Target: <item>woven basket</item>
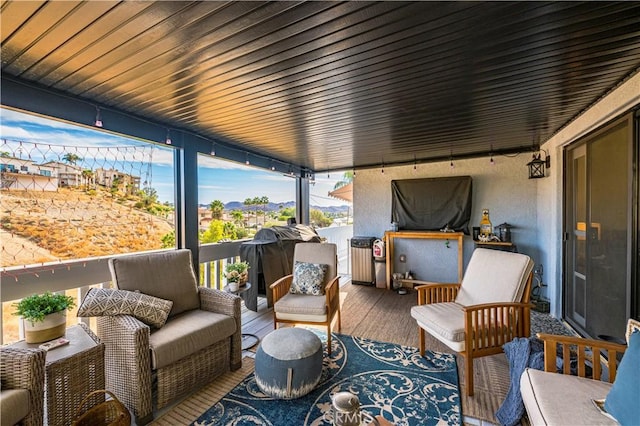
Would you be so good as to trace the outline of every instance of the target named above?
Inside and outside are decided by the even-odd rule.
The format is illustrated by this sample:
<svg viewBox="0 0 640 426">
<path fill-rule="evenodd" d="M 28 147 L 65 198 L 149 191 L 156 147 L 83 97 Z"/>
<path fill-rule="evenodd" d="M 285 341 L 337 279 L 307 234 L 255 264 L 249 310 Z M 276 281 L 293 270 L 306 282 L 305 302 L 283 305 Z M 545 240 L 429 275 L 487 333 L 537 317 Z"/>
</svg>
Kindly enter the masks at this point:
<svg viewBox="0 0 640 426">
<path fill-rule="evenodd" d="M 83 399 L 78 408 L 76 414 L 76 419 L 72 422 L 72 426 L 129 426 L 131 423 L 131 417 L 129 412 L 123 404 L 116 398 L 114 394 L 106 390 L 98 390 L 90 393 Z M 102 402 L 84 411 L 84 406 L 89 399 L 93 396 L 101 393 L 107 394 L 111 399 Z"/>
</svg>

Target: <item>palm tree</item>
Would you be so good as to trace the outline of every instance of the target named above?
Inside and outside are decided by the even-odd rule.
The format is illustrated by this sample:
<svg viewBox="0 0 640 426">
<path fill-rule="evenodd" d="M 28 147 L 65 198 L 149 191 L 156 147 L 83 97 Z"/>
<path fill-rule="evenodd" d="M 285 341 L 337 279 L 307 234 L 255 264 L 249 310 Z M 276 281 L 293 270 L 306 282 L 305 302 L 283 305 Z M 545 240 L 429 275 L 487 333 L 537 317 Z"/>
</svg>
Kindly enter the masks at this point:
<svg viewBox="0 0 640 426">
<path fill-rule="evenodd" d="M 62 160 L 72 165 L 76 165 L 77 162 L 82 161 L 82 158 L 77 155 L 78 154 L 70 153 L 66 153 L 62 158 Z"/>
<path fill-rule="evenodd" d="M 335 190 L 348 184 L 352 182 L 353 182 L 354 176 L 354 175 L 353 171 L 346 171 L 348 172 L 344 172 L 342 180 L 336 182 L 334 186 L 334 190 Z"/>
<path fill-rule="evenodd" d="M 247 213 L 252 213 L 252 208 L 251 208 L 254 204 L 254 199 L 248 198 L 246 198 L 243 203 L 247 208 Z M 256 228 L 257 226 L 257 214 L 256 216 Z"/>
<path fill-rule="evenodd" d="M 231 216 L 232 218 L 234 223 L 238 226 L 243 225 L 244 215 L 242 211 L 240 210 L 234 210 L 231 212 Z"/>
<path fill-rule="evenodd" d="M 260 204 L 262 205 L 263 217 L 263 225 L 265 224 L 266 220 L 266 210 L 267 206 L 269 203 L 269 199 L 267 196 L 263 196 L 259 198 Z"/>
<path fill-rule="evenodd" d="M 222 201 L 218 200 L 215 200 L 210 203 L 209 208 L 211 210 L 212 214 L 212 219 L 216 219 L 218 220 L 222 219 L 223 212 L 225 207 Z"/>
<path fill-rule="evenodd" d="M 81 174 L 85 184 L 86 189 L 89 189 L 91 180 L 92 179 L 94 175 L 93 171 L 89 169 L 84 169 Z"/>
</svg>

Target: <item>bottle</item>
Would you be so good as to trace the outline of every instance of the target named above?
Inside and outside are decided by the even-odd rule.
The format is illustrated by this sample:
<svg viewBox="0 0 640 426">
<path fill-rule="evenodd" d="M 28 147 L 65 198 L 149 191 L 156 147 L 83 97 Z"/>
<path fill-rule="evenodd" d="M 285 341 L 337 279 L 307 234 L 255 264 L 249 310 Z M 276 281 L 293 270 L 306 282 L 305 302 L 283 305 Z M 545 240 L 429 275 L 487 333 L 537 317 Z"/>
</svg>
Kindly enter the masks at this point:
<svg viewBox="0 0 640 426">
<path fill-rule="evenodd" d="M 482 218 L 480 222 L 480 235 L 483 236 L 487 237 L 491 236 L 492 232 L 492 224 L 489 218 L 489 210 L 487 209 L 483 209 L 482 212 Z"/>
</svg>

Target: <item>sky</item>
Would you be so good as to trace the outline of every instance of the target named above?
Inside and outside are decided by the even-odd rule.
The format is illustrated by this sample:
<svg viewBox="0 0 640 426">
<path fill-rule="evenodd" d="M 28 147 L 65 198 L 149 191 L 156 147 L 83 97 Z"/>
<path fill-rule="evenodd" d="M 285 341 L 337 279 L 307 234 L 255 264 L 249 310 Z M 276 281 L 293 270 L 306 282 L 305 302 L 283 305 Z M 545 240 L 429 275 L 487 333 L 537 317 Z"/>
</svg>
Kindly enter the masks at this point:
<svg viewBox="0 0 640 426">
<path fill-rule="evenodd" d="M 30 159 L 37 162 L 61 159 L 66 153 L 74 153 L 80 157 L 79 166 L 94 169 L 99 167 L 116 169 L 141 177 L 142 187 L 145 181 L 158 192 L 159 201 L 173 203 L 174 196 L 172 148 L 158 144 L 152 144 L 95 129 L 44 118 L 0 107 L 0 151 L 8 152 L 13 156 Z M 198 199 L 200 204 L 207 204 L 216 199 L 226 203 L 233 201 L 241 202 L 248 198 L 267 196 L 271 202 L 282 203 L 295 200 L 295 179 L 281 174 L 201 154 L 198 161 L 199 188 Z M 329 175 L 320 172 L 310 190 L 310 204 L 317 206 L 340 206 L 346 203 L 328 196 L 336 181 L 340 181 L 344 173 L 334 172 Z"/>
</svg>

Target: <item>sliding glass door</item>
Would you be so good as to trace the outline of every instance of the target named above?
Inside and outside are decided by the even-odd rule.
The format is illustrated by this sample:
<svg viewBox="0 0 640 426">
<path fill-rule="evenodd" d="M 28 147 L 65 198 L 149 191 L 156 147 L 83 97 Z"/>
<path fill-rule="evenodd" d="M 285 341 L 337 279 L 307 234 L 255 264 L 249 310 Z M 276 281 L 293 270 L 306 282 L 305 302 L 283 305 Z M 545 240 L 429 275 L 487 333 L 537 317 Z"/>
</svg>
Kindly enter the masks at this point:
<svg viewBox="0 0 640 426">
<path fill-rule="evenodd" d="M 564 314 L 566 320 L 580 331 L 591 336 L 606 335 L 622 337 L 627 319 L 631 314 L 633 259 L 632 255 L 633 215 L 633 153 L 633 117 L 629 115 L 566 149 L 565 218 Z"/>
</svg>

